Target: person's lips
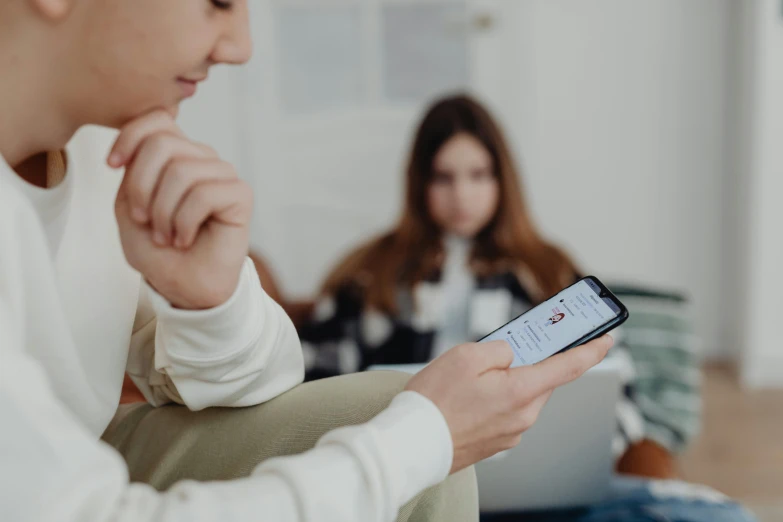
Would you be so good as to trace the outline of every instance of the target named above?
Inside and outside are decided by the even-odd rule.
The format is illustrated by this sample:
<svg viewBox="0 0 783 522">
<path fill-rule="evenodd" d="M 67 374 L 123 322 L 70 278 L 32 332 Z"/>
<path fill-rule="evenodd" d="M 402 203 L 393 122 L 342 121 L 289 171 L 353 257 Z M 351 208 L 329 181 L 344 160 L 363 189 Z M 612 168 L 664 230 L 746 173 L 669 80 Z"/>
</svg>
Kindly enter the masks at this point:
<svg viewBox="0 0 783 522">
<path fill-rule="evenodd" d="M 206 79 L 206 77 L 196 78 L 191 78 L 181 77 L 176 79 L 183 92 L 183 95 L 187 98 L 191 97 L 195 95 L 197 91 L 198 84 Z"/>
</svg>

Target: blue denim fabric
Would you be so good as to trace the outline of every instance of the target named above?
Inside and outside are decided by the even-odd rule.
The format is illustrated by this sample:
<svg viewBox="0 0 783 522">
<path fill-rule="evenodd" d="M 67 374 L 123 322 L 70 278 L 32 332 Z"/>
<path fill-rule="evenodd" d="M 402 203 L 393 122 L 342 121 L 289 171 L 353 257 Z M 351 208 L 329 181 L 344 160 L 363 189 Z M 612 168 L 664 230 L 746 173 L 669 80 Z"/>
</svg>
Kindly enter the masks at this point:
<svg viewBox="0 0 783 522">
<path fill-rule="evenodd" d="M 577 509 L 544 511 L 524 513 L 482 514 L 481 522 L 663 522 L 757 522 L 756 518 L 742 506 L 712 489 L 678 481 L 653 481 L 628 477 L 616 477 L 613 481 L 609 497 L 601 502 L 589 507 Z"/>
</svg>

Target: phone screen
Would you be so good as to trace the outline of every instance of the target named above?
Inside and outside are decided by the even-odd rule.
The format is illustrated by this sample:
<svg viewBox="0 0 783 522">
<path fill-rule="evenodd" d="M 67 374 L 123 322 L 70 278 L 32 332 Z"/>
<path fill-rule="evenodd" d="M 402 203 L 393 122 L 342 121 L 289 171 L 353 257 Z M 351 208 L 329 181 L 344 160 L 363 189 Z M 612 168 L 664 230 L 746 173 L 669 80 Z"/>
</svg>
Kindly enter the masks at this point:
<svg viewBox="0 0 783 522">
<path fill-rule="evenodd" d="M 481 342 L 500 340 L 506 340 L 510 345 L 514 353 L 514 361 L 512 367 L 535 364 L 555 354 L 604 325 L 617 318 L 621 311 L 611 298 L 601 297 L 601 288 L 589 279 L 583 279 L 539 305 L 482 339 Z"/>
</svg>

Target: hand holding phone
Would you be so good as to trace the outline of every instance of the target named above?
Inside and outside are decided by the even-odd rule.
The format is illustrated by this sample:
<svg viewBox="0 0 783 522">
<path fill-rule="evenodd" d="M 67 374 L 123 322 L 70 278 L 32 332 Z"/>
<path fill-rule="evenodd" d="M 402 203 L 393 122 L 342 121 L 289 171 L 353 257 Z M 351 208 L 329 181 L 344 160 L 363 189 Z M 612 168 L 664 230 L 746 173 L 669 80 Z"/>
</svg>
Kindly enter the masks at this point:
<svg viewBox="0 0 783 522">
<path fill-rule="evenodd" d="M 554 389 L 574 380 L 603 359 L 612 345 L 612 339 L 604 334 L 624 322 L 628 316 L 627 310 L 597 278 L 588 276 L 500 328 L 477 343 L 464 344 L 454 348 L 435 360 L 410 380 L 406 389 L 424 395 L 437 406 L 449 427 L 453 444 L 452 473 L 518 444 L 522 434 L 534 424 Z"/>
<path fill-rule="evenodd" d="M 604 358 L 612 344 L 610 336 L 603 336 L 570 351 L 549 358 L 538 364 L 509 368 L 515 358 L 505 341 L 474 343 L 457 346 L 432 362 L 410 380 L 406 389 L 427 397 L 441 412 L 452 436 L 453 448 L 452 473 L 505 450 L 515 447 L 520 441 L 522 434 L 534 424 L 554 389 L 576 379 Z"/>
</svg>

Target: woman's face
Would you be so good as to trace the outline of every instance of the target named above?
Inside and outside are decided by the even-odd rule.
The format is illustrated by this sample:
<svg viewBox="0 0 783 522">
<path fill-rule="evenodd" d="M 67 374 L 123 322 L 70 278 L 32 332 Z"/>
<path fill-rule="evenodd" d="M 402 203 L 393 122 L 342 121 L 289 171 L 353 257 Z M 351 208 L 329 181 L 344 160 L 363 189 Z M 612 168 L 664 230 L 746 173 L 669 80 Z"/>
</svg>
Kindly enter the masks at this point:
<svg viewBox="0 0 783 522">
<path fill-rule="evenodd" d="M 428 209 L 431 217 L 443 231 L 472 239 L 491 221 L 496 212 L 499 199 L 499 184 L 494 172 L 493 160 L 489 152 L 478 139 L 466 133 L 461 133 L 454 136 L 441 147 L 433 161 L 433 177 L 428 189 Z"/>
<path fill-rule="evenodd" d="M 175 113 L 180 102 L 195 94 L 197 84 L 206 79 L 211 66 L 222 63 L 244 63 L 250 58 L 252 47 L 249 31 L 247 0 L 78 0 L 63 25 L 69 32 L 68 62 L 62 76 L 65 84 L 66 106 L 71 107 L 77 121 L 118 127 L 130 120 L 153 109 L 166 108 Z"/>
</svg>

